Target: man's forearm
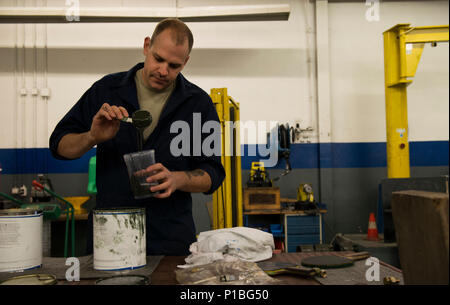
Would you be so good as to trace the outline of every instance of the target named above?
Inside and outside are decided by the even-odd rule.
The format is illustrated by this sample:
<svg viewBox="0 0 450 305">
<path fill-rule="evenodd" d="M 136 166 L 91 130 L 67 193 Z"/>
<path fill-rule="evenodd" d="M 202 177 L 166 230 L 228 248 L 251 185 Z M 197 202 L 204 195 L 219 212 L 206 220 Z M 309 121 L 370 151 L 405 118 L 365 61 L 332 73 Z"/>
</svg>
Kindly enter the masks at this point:
<svg viewBox="0 0 450 305">
<path fill-rule="evenodd" d="M 197 192 L 204 192 L 208 191 L 211 187 L 211 179 L 208 173 L 200 169 L 197 169 L 192 171 L 176 172 L 178 179 L 177 185 L 178 183 L 177 189 L 181 191 L 196 193 Z"/>
<path fill-rule="evenodd" d="M 58 154 L 66 158 L 73 159 L 78 158 L 82 156 L 94 146 L 96 145 L 89 132 L 77 134 L 74 133 L 65 135 L 60 141 L 58 145 L 58 149 L 57 150 Z"/>
</svg>

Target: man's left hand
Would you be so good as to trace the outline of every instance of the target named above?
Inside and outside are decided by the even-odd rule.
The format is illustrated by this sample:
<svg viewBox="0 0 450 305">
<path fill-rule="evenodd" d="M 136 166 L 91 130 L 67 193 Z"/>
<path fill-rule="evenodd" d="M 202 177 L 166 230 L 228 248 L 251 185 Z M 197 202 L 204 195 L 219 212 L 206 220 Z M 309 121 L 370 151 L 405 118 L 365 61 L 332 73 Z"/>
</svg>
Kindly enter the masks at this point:
<svg viewBox="0 0 450 305">
<path fill-rule="evenodd" d="M 160 163 L 158 163 L 148 167 L 145 171 L 149 176 L 146 180 L 148 183 L 157 182 L 160 184 L 150 187 L 151 192 L 161 191 L 161 193 L 153 195 L 156 198 L 167 198 L 177 190 L 185 192 L 195 193 L 208 191 L 211 187 L 211 178 L 208 173 L 201 169 L 195 169 L 191 171 L 170 171 Z"/>
<path fill-rule="evenodd" d="M 148 167 L 146 171 L 150 176 L 145 180 L 150 183 L 153 182 L 158 182 L 159 184 L 150 188 L 151 191 L 154 192 L 160 191 L 162 192 L 153 196 L 157 198 L 166 198 L 170 196 L 174 192 L 177 190 L 177 177 L 176 172 L 172 172 L 170 171 L 160 163 L 156 163 Z"/>
</svg>

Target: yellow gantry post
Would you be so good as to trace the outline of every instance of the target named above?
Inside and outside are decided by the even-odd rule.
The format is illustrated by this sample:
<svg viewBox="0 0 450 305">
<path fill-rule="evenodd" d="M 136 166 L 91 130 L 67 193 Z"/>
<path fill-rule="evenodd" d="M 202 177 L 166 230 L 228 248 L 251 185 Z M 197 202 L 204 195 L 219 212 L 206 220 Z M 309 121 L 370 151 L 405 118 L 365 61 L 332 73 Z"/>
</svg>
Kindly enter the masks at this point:
<svg viewBox="0 0 450 305">
<path fill-rule="evenodd" d="M 224 204 L 225 220 L 225 228 L 232 228 L 232 188 L 231 177 L 232 173 L 231 160 L 231 136 L 229 131 L 230 113 L 230 106 L 228 102 L 227 88 L 222 88 L 219 90 L 219 94 L 221 97 L 223 108 L 224 133 L 222 141 L 222 145 L 224 152 L 223 164 L 225 171 L 226 175 L 225 180 L 225 200 Z"/>
<path fill-rule="evenodd" d="M 235 102 L 230 96 L 229 99 L 232 104 L 234 108 L 234 124 L 235 122 L 234 150 L 233 155 L 235 159 L 235 166 L 234 170 L 235 176 L 235 185 L 237 205 L 236 214 L 237 212 L 237 226 L 243 226 L 243 218 L 242 195 L 242 177 L 241 156 L 240 133 L 240 110 L 239 103 Z"/>
<path fill-rule="evenodd" d="M 407 86 L 411 83 L 416 71 L 425 43 L 432 43 L 434 47 L 437 42 L 449 41 L 449 25 L 439 26 L 410 27 L 410 24 L 398 24 L 383 33 L 384 43 L 385 87 L 386 119 L 387 147 L 387 158 L 388 178 L 410 178 L 409 144 L 408 139 Z"/>
<path fill-rule="evenodd" d="M 218 114 L 221 126 L 221 160 L 226 173 L 225 179 L 221 186 L 213 193 L 213 229 L 228 228 L 233 227 L 233 203 L 235 203 L 236 211 L 237 226 L 243 226 L 242 209 L 242 187 L 241 170 L 240 149 L 239 126 L 239 104 L 234 102 L 231 97 L 227 95 L 227 88 L 213 88 L 210 95 Z M 230 118 L 230 111 L 232 107 L 234 111 L 233 123 Z M 234 167 L 232 165 L 232 158 L 235 158 Z M 231 122 L 236 126 L 231 128 Z M 231 178 L 234 177 L 234 186 Z M 233 136 L 233 130 L 237 131 Z M 235 191 L 233 197 L 233 188 Z"/>
<path fill-rule="evenodd" d="M 224 210 L 225 192 L 226 184 L 222 182 L 222 184 L 213 194 L 213 229 L 224 228 Z M 221 129 L 221 161 L 224 165 L 224 148 L 223 144 L 224 132 L 223 109 L 223 105 L 221 97 L 218 93 L 217 89 L 211 89 L 211 93 L 210 95 L 213 103 L 215 107 L 220 121 Z"/>
</svg>

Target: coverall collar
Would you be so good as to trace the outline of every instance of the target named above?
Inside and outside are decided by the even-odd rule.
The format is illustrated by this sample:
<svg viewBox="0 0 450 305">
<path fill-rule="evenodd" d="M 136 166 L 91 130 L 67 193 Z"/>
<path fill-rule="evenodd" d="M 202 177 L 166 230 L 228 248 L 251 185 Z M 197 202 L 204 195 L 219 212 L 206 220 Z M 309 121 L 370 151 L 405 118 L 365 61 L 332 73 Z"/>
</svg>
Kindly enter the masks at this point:
<svg viewBox="0 0 450 305">
<path fill-rule="evenodd" d="M 134 78 L 137 71 L 144 67 L 144 63 L 142 62 L 137 64 L 129 70 L 121 80 L 117 88 L 117 92 L 123 101 L 133 107 L 133 111 L 140 109 L 137 97 L 137 91 L 135 82 Z M 162 119 L 172 112 L 174 110 L 190 96 L 192 95 L 187 88 L 188 82 L 180 72 L 176 79 L 176 85 L 174 90 L 166 104 L 161 114 L 160 119 Z"/>
</svg>

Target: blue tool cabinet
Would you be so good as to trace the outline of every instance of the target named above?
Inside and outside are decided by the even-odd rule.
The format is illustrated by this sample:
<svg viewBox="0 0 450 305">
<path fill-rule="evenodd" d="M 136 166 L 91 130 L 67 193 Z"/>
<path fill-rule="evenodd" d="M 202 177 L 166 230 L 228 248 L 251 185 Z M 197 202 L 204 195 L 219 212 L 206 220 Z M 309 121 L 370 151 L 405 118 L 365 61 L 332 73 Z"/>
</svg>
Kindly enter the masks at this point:
<svg viewBox="0 0 450 305">
<path fill-rule="evenodd" d="M 244 212 L 244 226 L 256 228 L 273 234 L 274 238 L 280 239 L 284 241 L 284 247 L 286 252 L 296 252 L 298 245 L 309 245 L 322 244 L 323 238 L 323 220 L 322 213 L 314 214 L 306 214 L 302 212 L 284 212 L 277 210 L 279 211 L 268 212 L 270 211 L 258 212 L 254 211 L 248 212 Z"/>
<path fill-rule="evenodd" d="M 285 238 L 286 252 L 296 252 L 297 246 L 302 245 L 322 244 L 322 214 L 318 213 L 320 214 L 314 215 L 309 215 L 287 214 L 284 215 Z"/>
</svg>

